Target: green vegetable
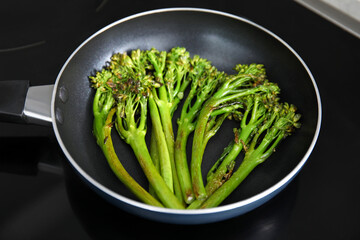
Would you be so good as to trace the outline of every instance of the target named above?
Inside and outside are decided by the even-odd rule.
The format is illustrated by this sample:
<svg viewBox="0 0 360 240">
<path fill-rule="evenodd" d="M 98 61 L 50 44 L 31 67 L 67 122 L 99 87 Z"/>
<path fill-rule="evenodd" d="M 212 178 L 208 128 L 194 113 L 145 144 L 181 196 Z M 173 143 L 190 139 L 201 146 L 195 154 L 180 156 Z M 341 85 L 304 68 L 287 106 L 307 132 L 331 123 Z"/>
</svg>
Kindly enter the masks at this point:
<svg viewBox="0 0 360 240">
<path fill-rule="evenodd" d="M 153 101 L 150 110 L 157 108 L 160 116 L 152 116 L 152 119 L 156 118 L 157 122 L 161 122 L 163 132 L 165 136 L 170 162 L 172 181 L 174 192 L 178 199 L 182 201 L 183 200 L 175 164 L 174 147 L 174 135 L 172 121 L 173 114 L 184 95 L 184 91 L 185 91 L 190 82 L 186 77 L 187 73 L 189 70 L 189 59 L 190 61 L 189 53 L 183 48 L 178 47 L 176 48 L 172 48 L 169 53 L 162 51 L 160 52 L 154 48 L 147 52 L 147 56 L 153 67 L 155 80 L 160 84 L 160 88 L 153 88 L 152 91 Z M 160 169 L 164 168 L 160 160 Z M 160 153 L 160 148 L 158 145 L 158 152 Z M 155 131 L 153 134 L 157 134 Z"/>
<path fill-rule="evenodd" d="M 93 133 L 113 172 L 141 201 L 155 206 L 182 209 L 208 208 L 218 206 L 244 179 L 254 168 L 270 156 L 279 142 L 300 126 L 298 122 L 300 115 L 295 112 L 295 107 L 287 103 L 280 103 L 278 95 L 280 88 L 274 83 L 267 80 L 264 66 L 260 64 L 239 64 L 235 66 L 236 74 L 228 75 L 212 66 L 210 61 L 197 55 L 191 57 L 185 48 L 176 47 L 167 52 L 154 49 L 146 50 L 133 50 L 129 53 L 117 53 L 112 56 L 107 66 L 90 78 L 96 91 L 93 106 L 94 120 Z M 239 129 L 234 129 L 235 139 L 225 148 L 223 153 L 208 173 L 205 186 L 203 182 L 201 165 L 208 141 L 214 137 L 226 119 L 239 120 Z M 149 193 L 137 183 L 124 168 L 116 155 L 111 136 L 113 125 L 124 142 L 131 146 L 135 156 L 149 183 Z M 174 114 L 183 98 L 184 100 L 177 123 L 177 133 L 173 127 Z M 187 152 L 189 136 L 193 133 L 193 140 L 189 167 Z M 236 158 L 244 151 L 244 158 L 239 167 L 235 169 Z M 149 128 L 151 132 L 149 149 L 145 138 Z M 152 127 L 148 127 L 149 117 Z"/>
<path fill-rule="evenodd" d="M 195 198 L 193 192 L 189 169 L 188 167 L 186 150 L 188 137 L 194 130 L 198 113 L 201 109 L 204 103 L 212 94 L 223 80 L 225 75 L 223 72 L 219 72 L 210 62 L 205 59 L 203 59 L 196 55 L 191 61 L 191 68 L 188 77 L 191 81 L 191 88 L 185 100 L 181 111 L 181 115 L 177 122 L 178 122 L 178 128 L 175 146 L 175 161 L 183 196 L 186 203 L 191 203 Z"/>
<path fill-rule="evenodd" d="M 258 94 L 246 96 L 244 99 L 244 114 L 240 113 L 235 113 L 235 115 L 241 115 L 235 117 L 241 118 L 240 125 L 240 129 L 234 129 L 235 137 L 233 142 L 229 145 L 229 149 L 226 149 L 223 156 L 219 160 L 210 170 L 207 176 L 207 182 L 206 189 L 208 195 L 213 193 L 217 189 L 216 185 L 217 186 L 221 185 L 225 178 L 223 177 L 230 173 L 234 166 L 234 161 L 236 157 L 243 149 L 247 145 L 249 140 L 252 136 L 257 128 L 261 124 L 270 117 L 269 110 L 277 99 L 276 94 L 269 93 L 271 94 Z"/>
<path fill-rule="evenodd" d="M 266 80 L 265 70 L 262 64 L 252 64 L 250 65 L 237 65 L 236 68 L 239 74 L 228 76 L 226 79 L 212 96 L 207 100 L 199 114 L 194 133 L 192 157 L 191 160 L 191 169 L 192 185 L 196 199 L 203 199 L 207 196 L 202 176 L 201 169 L 202 159 L 206 145 L 210 138 L 215 135 L 225 118 L 235 110 L 243 107 L 243 99 L 244 97 L 258 93 L 275 93 L 279 91 L 279 89 L 277 85 Z"/>
<path fill-rule="evenodd" d="M 121 181 L 126 186 L 142 201 L 145 203 L 160 207 L 164 206 L 160 202 L 155 199 L 134 180 L 125 169 L 119 160 L 115 152 L 112 141 L 111 132 L 113 125 L 113 116 L 116 110 L 113 108 L 115 101 L 112 95 L 113 93 L 112 89 L 105 83 L 113 76 L 104 70 L 102 72 L 98 72 L 95 77 L 91 77 L 93 83 L 93 87 L 97 89 L 94 99 L 93 104 L 94 123 L 93 124 L 93 133 L 96 138 L 98 144 L 102 150 L 112 170 Z"/>
<path fill-rule="evenodd" d="M 255 167 L 262 163 L 272 155 L 280 142 L 294 131 L 294 129 L 300 127 L 299 119 L 301 114 L 297 114 L 295 106 L 284 103 L 279 103 L 270 109 L 270 113 L 256 131 L 250 142 L 248 147 L 246 147 L 245 155 L 243 160 L 239 167 L 227 181 L 220 187 L 202 204 L 200 208 L 209 208 L 218 206 L 222 201 L 234 191 L 237 187 L 251 172 Z"/>
<path fill-rule="evenodd" d="M 207 196 L 209 196 L 228 180 L 231 176 L 235 166 L 235 161 L 237 157 L 244 148 L 247 149 L 246 146 L 253 135 L 254 135 L 257 128 L 271 117 L 271 112 L 270 110 L 278 100 L 276 93 L 263 94 L 259 94 L 249 95 L 244 98 L 244 113 L 240 112 L 235 112 L 234 117 L 240 121 L 240 129 L 234 129 L 234 140 L 225 148 L 223 153 L 219 159 L 209 171 L 207 177 L 207 183 L 205 188 L 206 190 Z M 201 206 L 205 199 L 197 199 L 187 208 L 192 209 L 197 208 Z"/>
<path fill-rule="evenodd" d="M 133 50 L 130 57 L 126 54 L 115 54 L 112 58 L 109 68 L 113 75 L 107 81 L 107 85 L 112 89 L 112 96 L 116 101 L 116 127 L 119 134 L 132 148 L 137 159 L 149 182 L 152 186 L 158 197 L 166 207 L 177 208 L 183 208 L 183 206 L 173 194 L 170 187 L 166 183 L 155 167 L 150 156 L 145 140 L 147 124 L 148 100 L 151 106 L 151 91 L 160 85 L 146 72 L 150 67 L 146 59 L 143 55 L 144 53 L 139 50 Z M 168 149 L 165 144 L 164 149 Z"/>
</svg>

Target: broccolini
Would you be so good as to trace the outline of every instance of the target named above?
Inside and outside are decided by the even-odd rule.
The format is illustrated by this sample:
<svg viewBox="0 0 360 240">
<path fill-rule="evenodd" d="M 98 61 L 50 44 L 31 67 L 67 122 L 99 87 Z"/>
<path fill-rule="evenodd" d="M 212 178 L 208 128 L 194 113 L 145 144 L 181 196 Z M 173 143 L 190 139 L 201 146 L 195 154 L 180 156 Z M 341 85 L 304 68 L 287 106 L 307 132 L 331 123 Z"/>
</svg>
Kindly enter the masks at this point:
<svg viewBox="0 0 360 240">
<path fill-rule="evenodd" d="M 221 85 L 207 101 L 200 112 L 198 118 L 194 132 L 193 147 L 191 162 L 191 173 L 193 189 L 196 199 L 203 199 L 207 196 L 202 176 L 201 169 L 202 158 L 205 150 L 206 145 L 209 140 L 216 132 L 226 117 L 235 110 L 243 107 L 243 99 L 245 96 L 263 92 L 266 93 L 275 93 L 279 91 L 279 89 L 277 85 L 267 80 L 263 65 L 257 64 L 252 64 L 248 65 L 236 65 L 237 74 L 228 76 L 226 80 Z"/>
<path fill-rule="evenodd" d="M 239 167 L 226 182 L 215 191 L 201 204 L 200 208 L 208 208 L 215 207 L 222 203 L 222 201 L 234 191 L 238 186 L 252 171 L 255 167 L 262 163 L 272 155 L 279 143 L 293 132 L 295 128 L 299 128 L 300 126 L 299 120 L 301 116 L 300 114 L 296 113 L 296 106 L 286 103 L 279 103 L 270 109 L 270 113 L 257 129 L 246 147 L 244 158 Z"/>
<path fill-rule="evenodd" d="M 96 75 L 91 77 L 93 85 L 92 85 L 96 90 L 93 103 L 93 112 L 94 116 L 93 129 L 93 133 L 96 138 L 97 142 L 104 154 L 110 167 L 115 174 L 128 189 L 132 192 L 141 200 L 145 203 L 160 207 L 164 206 L 153 197 L 135 181 L 125 169 L 119 160 L 115 152 L 111 136 L 111 131 L 113 127 L 113 116 L 116 110 L 113 108 L 115 104 L 115 100 L 113 97 L 113 91 L 108 84 L 111 79 L 113 77 L 111 73 L 104 70 L 102 72 L 98 72 Z"/>
<path fill-rule="evenodd" d="M 248 175 L 254 168 L 269 157 L 282 139 L 292 133 L 294 129 L 300 127 L 299 120 L 300 116 L 293 105 L 280 102 L 278 95 L 280 89 L 278 85 L 268 80 L 264 66 L 260 64 L 239 64 L 235 66 L 236 74 L 229 75 L 219 70 L 207 60 L 197 55 L 191 57 L 184 47 L 175 47 L 168 52 L 155 49 L 145 50 L 132 50 L 128 56 L 127 52 L 114 54 L 105 68 L 90 77 L 93 87 L 96 91 L 93 104 L 93 112 L 94 116 L 93 133 L 113 172 L 141 201 L 155 206 L 182 209 L 208 208 L 218 206 Z M 235 137 L 208 173 L 205 185 L 202 176 L 202 162 L 207 143 L 217 132 L 227 118 L 240 121 L 239 128 L 234 130 Z M 151 194 L 136 182 L 123 167 L 115 152 L 111 137 L 111 130 L 114 126 L 123 141 L 130 145 L 149 183 Z M 184 100 L 177 123 L 177 132 L 174 132 L 173 117 L 182 99 Z M 193 133 L 190 166 L 188 166 L 187 148 L 189 136 Z M 239 167 L 235 170 L 235 162 L 241 152 L 245 155 Z M 150 147 L 145 139 L 148 129 L 151 130 Z M 147 126 L 150 117 L 151 128 Z"/>
</svg>

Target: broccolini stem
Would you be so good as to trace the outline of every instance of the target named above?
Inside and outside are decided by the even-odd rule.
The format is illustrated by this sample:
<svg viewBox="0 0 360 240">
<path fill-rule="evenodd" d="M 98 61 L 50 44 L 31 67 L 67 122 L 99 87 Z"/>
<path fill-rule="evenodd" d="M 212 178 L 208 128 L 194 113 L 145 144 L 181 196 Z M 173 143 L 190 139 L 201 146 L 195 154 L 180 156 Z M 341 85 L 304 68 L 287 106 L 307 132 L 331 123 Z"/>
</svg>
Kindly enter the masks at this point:
<svg viewBox="0 0 360 240">
<path fill-rule="evenodd" d="M 194 129 L 194 125 L 193 122 L 205 99 L 203 98 L 196 98 L 195 102 L 191 108 L 190 107 L 191 102 L 195 94 L 194 89 L 191 89 L 189 95 L 185 101 L 182 109 L 180 118 L 178 122 L 178 130 L 176 139 L 175 144 L 175 159 L 176 167 L 183 196 L 186 203 L 190 204 L 195 198 L 192 185 L 189 168 L 188 166 L 186 149 L 187 147 L 187 141 L 190 134 Z"/>
<path fill-rule="evenodd" d="M 150 154 L 153 162 L 156 168 L 159 173 L 161 172 L 160 167 L 160 158 L 157 143 L 156 139 L 157 139 L 155 135 L 155 131 L 153 130 L 151 134 L 150 145 Z M 149 184 L 149 192 L 153 197 L 157 198 L 155 191 L 151 184 Z"/>
<path fill-rule="evenodd" d="M 190 204 L 195 198 L 192 185 L 186 152 L 188 138 L 191 132 L 193 132 L 195 128 L 195 124 L 198 113 L 202 108 L 205 101 L 210 97 L 212 92 L 215 91 L 217 85 L 221 82 L 225 74 L 217 72 L 216 68 L 212 67 L 210 63 L 205 59 L 195 56 L 192 63 L 192 68 L 189 74 L 188 78 L 192 81 L 191 88 L 186 98 L 182 108 L 180 117 L 178 120 L 178 130 L 175 145 L 175 161 L 182 191 L 186 203 Z"/>
<path fill-rule="evenodd" d="M 177 173 L 181 190 L 184 200 L 188 205 L 195 199 L 193 192 L 187 156 L 187 141 L 190 134 L 193 131 L 194 127 L 192 122 L 195 117 L 195 111 L 190 111 L 191 114 L 187 114 L 187 110 L 189 106 L 191 98 L 187 97 L 181 111 L 181 116 L 178 122 L 178 127 L 176 139 L 174 152 L 175 162 Z M 193 92 L 191 88 L 189 95 Z"/>
<path fill-rule="evenodd" d="M 173 193 L 157 170 L 153 163 L 145 141 L 145 138 L 139 134 L 133 134 L 128 138 L 128 142 L 130 146 L 131 146 L 138 161 L 149 182 L 154 189 L 155 193 L 164 205 L 165 207 L 177 209 L 184 209 L 183 205 Z"/>
<path fill-rule="evenodd" d="M 245 146 L 244 146 L 255 129 L 264 117 L 260 117 L 260 120 L 254 119 L 258 121 L 250 122 L 249 124 L 245 125 L 247 119 L 245 116 L 242 121 L 243 125 L 240 131 L 235 129 L 235 137 L 234 142 L 230 151 L 217 167 L 216 171 L 212 173 L 211 178 L 207 178 L 207 182 L 206 189 L 208 195 L 210 195 L 219 187 L 223 184 L 223 180 L 224 176 L 229 170 L 229 166 L 235 161 L 237 157 Z M 247 115 L 248 111 L 244 114 Z"/>
<path fill-rule="evenodd" d="M 209 208 L 218 206 L 226 197 L 230 195 L 255 167 L 262 163 L 271 156 L 278 144 L 296 128 L 301 127 L 298 122 L 300 115 L 295 113 L 296 109 L 293 105 L 289 106 L 286 102 L 281 108 L 275 107 L 273 115 L 258 129 L 256 134 L 252 139 L 248 149 L 247 150 L 244 158 L 238 169 L 233 173 L 232 177 L 228 180 L 220 187 L 202 204 L 200 208 Z M 265 136 L 261 137 L 263 132 L 266 132 Z"/>
<path fill-rule="evenodd" d="M 221 164 L 227 156 L 232 151 L 234 143 L 234 141 L 232 141 L 228 146 L 224 148 L 223 152 L 219 158 L 211 168 L 208 172 L 207 177 L 207 182 L 211 181 L 215 173 L 219 168 Z M 237 129 L 234 129 L 234 131 L 237 131 Z"/>
<path fill-rule="evenodd" d="M 154 164 L 158 171 L 159 173 L 160 171 L 160 163 L 159 165 L 160 157 L 159 152 L 157 146 L 157 138 L 155 134 L 155 132 L 154 130 L 151 134 L 150 145 L 150 154 Z"/>
<path fill-rule="evenodd" d="M 170 160 L 172 175 L 173 190 L 176 196 L 181 200 L 183 199 L 181 194 L 181 190 L 178 178 L 175 164 L 174 153 L 174 136 L 172 122 L 172 97 L 169 93 L 166 88 L 167 87 L 164 83 L 164 74 L 166 63 L 166 57 L 167 55 L 165 51 L 158 52 L 158 57 L 153 49 L 148 52 L 149 59 L 153 66 L 154 66 L 155 72 L 154 74 L 158 82 L 162 84 L 158 89 L 153 89 L 153 93 L 155 102 L 157 106 L 161 121 L 162 125 L 163 132 L 165 136 L 166 143 Z"/>
<path fill-rule="evenodd" d="M 229 81 L 226 81 L 216 92 L 205 104 L 199 115 L 194 134 L 193 145 L 193 149 L 191 163 L 191 172 L 193 188 L 195 195 L 197 199 L 202 199 L 206 198 L 206 192 L 205 187 L 203 183 L 201 170 L 201 166 L 203 154 L 204 144 L 207 138 L 206 127 L 208 122 L 214 111 L 218 111 L 218 108 L 222 106 L 229 107 L 228 101 L 234 101 L 240 98 L 261 92 L 274 92 L 278 91 L 278 86 L 273 84 L 259 85 L 254 87 L 248 88 L 239 89 L 235 92 L 228 88 L 223 86 L 229 86 Z M 241 104 L 235 104 L 232 106 L 241 107 Z M 234 78 L 230 78 L 231 81 Z M 238 81 L 242 83 L 244 81 Z M 229 108 L 231 111 L 232 107 Z"/>
<path fill-rule="evenodd" d="M 235 160 L 237 156 L 238 156 L 242 149 L 242 144 L 232 144 L 227 147 L 224 151 L 225 156 L 222 155 L 220 158 L 210 170 L 208 174 L 206 187 L 205 188 L 208 197 L 221 186 L 229 179 L 232 174 L 233 169 L 235 165 Z M 188 209 L 198 209 L 207 198 L 202 199 L 198 199 L 191 203 L 188 207 Z"/>
<path fill-rule="evenodd" d="M 161 175 L 171 191 L 173 192 L 174 188 L 173 187 L 173 177 L 172 172 L 170 155 L 168 149 L 165 136 L 163 130 L 162 124 L 161 123 L 159 111 L 156 103 L 152 95 L 150 95 L 149 98 L 149 110 L 151 118 L 153 130 L 152 132 L 155 136 L 156 137 L 157 147 L 159 155 L 160 161 L 160 169 Z"/>
<path fill-rule="evenodd" d="M 219 205 L 237 188 L 248 175 L 252 172 L 254 168 L 264 161 L 272 154 L 274 149 L 283 138 L 285 134 L 282 132 L 276 137 L 274 141 L 262 141 L 258 148 L 254 150 L 250 153 L 246 154 L 243 161 L 237 170 L 233 173 L 232 177 L 228 180 L 211 195 L 209 197 L 201 206 L 202 209 L 215 207 Z M 271 130 L 274 131 L 274 129 Z"/>
<path fill-rule="evenodd" d="M 211 137 L 213 137 L 219 129 L 223 122 L 229 114 L 228 111 L 222 114 L 214 117 L 211 117 L 215 105 L 216 99 L 210 99 L 210 101 L 207 101 L 204 106 L 199 115 L 194 134 L 193 145 L 192 157 L 191 162 L 191 173 L 193 189 L 196 199 L 202 200 L 206 198 L 207 196 L 206 190 L 203 182 L 201 170 L 202 159 L 206 148 L 206 146 Z"/>
<path fill-rule="evenodd" d="M 171 167 L 173 180 L 173 189 L 175 194 L 179 199 L 183 200 L 182 194 L 181 193 L 181 189 L 176 169 L 174 152 L 175 150 L 175 146 L 173 129 L 172 122 L 171 113 L 167 103 L 161 100 L 156 102 L 159 109 L 160 116 L 163 129 L 170 158 Z"/>
<path fill-rule="evenodd" d="M 177 138 L 175 144 L 175 158 L 176 168 L 178 175 L 179 183 L 181 187 L 181 191 L 183 196 L 184 201 L 188 204 L 189 204 L 194 200 L 194 196 L 193 192 L 189 169 L 187 161 L 186 150 L 186 145 L 189 134 L 189 131 L 187 131 L 183 128 L 179 128 Z"/>
<path fill-rule="evenodd" d="M 244 158 L 244 159 L 242 163 L 239 167 L 233 174 L 230 179 L 229 179 L 210 196 L 206 200 L 201 206 L 202 209 L 215 207 L 222 203 L 238 186 L 251 172 L 259 163 L 257 161 L 253 161 L 253 160 L 252 156 L 251 158 Z"/>
<path fill-rule="evenodd" d="M 206 191 L 209 197 L 217 188 L 218 188 L 225 182 L 226 182 L 231 175 L 234 167 L 235 161 L 237 157 L 241 151 L 243 149 L 242 144 L 234 144 L 231 150 L 228 154 L 224 159 L 217 170 L 216 171 L 208 181 L 206 185 Z"/>
<path fill-rule="evenodd" d="M 114 173 L 123 184 L 136 196 L 143 202 L 154 206 L 163 207 L 163 205 L 153 197 L 134 180 L 125 169 L 119 160 L 114 150 L 113 144 L 111 136 L 111 132 L 113 124 L 112 123 L 112 119 L 116 110 L 114 107 L 109 113 L 103 129 L 104 134 L 103 145 L 100 146 L 106 158 L 109 165 Z"/>
<path fill-rule="evenodd" d="M 208 101 L 200 112 L 194 133 L 194 136 L 192 149 L 192 155 L 190 167 L 193 189 L 196 199 L 202 199 L 206 198 L 206 192 L 203 181 L 202 177 L 201 168 L 202 159 L 204 151 L 204 147 L 203 143 L 205 135 L 206 129 L 207 124 L 211 114 L 213 108 L 212 105 L 212 101 Z"/>
</svg>

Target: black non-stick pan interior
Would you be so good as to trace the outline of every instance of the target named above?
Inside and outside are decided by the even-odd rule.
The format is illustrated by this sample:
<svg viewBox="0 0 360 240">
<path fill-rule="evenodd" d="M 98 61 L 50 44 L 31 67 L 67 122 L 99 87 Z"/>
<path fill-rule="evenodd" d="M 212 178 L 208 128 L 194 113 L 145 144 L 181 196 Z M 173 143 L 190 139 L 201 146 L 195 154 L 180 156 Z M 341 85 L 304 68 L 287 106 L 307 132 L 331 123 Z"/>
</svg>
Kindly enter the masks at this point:
<svg viewBox="0 0 360 240">
<path fill-rule="evenodd" d="M 263 164 L 258 167 L 223 204 L 231 203 L 245 199 L 261 192 L 277 183 L 293 170 L 305 156 L 313 140 L 318 118 L 318 104 L 313 83 L 306 68 L 293 51 L 281 41 L 261 28 L 246 21 L 216 13 L 197 11 L 162 11 L 154 13 L 141 15 L 120 21 L 96 34 L 78 49 L 65 65 L 58 79 L 57 90 L 55 102 L 56 124 L 65 149 L 83 171 L 96 181 L 107 188 L 124 196 L 135 199 L 131 194 L 112 173 L 101 151 L 98 147 L 92 134 L 92 99 L 94 92 L 90 87 L 89 76 L 104 66 L 113 53 L 154 47 L 160 50 L 169 50 L 173 47 L 180 46 L 184 47 L 193 55 L 197 54 L 211 61 L 219 69 L 231 74 L 234 66 L 239 63 L 247 64 L 254 63 L 261 63 L 265 65 L 269 80 L 277 82 L 282 91 L 280 95 L 283 101 L 295 104 L 302 115 L 302 128 L 283 142 L 272 156 Z M 209 143 L 204 157 L 203 168 L 205 176 L 208 169 L 220 155 L 224 148 L 233 137 L 233 132 L 232 128 L 238 125 L 233 121 L 226 121 L 219 132 Z M 146 181 L 130 147 L 119 138 L 114 130 L 114 142 L 119 158 L 131 174 L 147 189 Z"/>
</svg>

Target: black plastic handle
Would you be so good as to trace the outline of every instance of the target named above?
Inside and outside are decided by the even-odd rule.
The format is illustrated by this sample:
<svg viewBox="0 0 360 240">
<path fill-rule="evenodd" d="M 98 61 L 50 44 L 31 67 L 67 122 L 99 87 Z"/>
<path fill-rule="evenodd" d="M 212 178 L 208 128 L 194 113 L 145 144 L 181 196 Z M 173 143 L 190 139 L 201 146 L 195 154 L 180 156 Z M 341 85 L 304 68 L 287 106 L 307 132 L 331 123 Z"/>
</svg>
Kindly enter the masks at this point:
<svg viewBox="0 0 360 240">
<path fill-rule="evenodd" d="M 24 114 L 24 110 L 26 97 L 29 87 L 29 81 L 25 80 L 11 80 L 9 81 L 0 81 L 0 121 L 5 122 L 21 123 L 25 123 L 26 119 Z"/>
</svg>

